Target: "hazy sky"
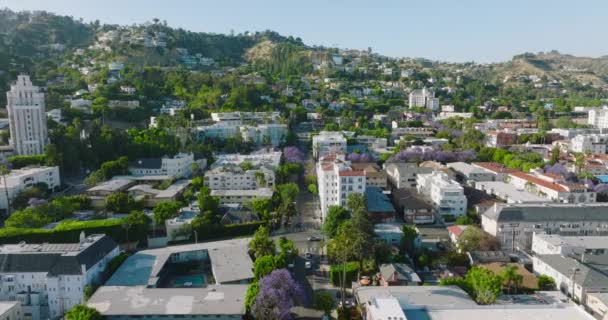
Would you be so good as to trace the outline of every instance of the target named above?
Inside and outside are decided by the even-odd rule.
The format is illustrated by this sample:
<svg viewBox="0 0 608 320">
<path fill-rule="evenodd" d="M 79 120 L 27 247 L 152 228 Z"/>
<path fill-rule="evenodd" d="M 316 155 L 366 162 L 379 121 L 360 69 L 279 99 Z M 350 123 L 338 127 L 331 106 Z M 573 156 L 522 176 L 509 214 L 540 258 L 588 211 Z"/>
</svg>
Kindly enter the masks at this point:
<svg viewBox="0 0 608 320">
<path fill-rule="evenodd" d="M 608 0 L 377 0 L 306 0 L 302 1 L 282 0 L 120 0 L 0 0 L 0 6 L 18 10 L 45 10 L 90 21 L 97 19 L 106 23 L 127 24 L 151 21 L 154 17 L 167 21 L 170 26 L 197 31 L 222 33 L 251 31 L 274 30 L 282 34 L 301 37 L 306 44 L 362 49 L 371 46 L 375 52 L 396 57 L 421 57 L 450 61 L 467 61 L 488 62 L 509 60 L 514 54 L 553 50 L 582 56 L 600 56 L 608 54 Z"/>
</svg>

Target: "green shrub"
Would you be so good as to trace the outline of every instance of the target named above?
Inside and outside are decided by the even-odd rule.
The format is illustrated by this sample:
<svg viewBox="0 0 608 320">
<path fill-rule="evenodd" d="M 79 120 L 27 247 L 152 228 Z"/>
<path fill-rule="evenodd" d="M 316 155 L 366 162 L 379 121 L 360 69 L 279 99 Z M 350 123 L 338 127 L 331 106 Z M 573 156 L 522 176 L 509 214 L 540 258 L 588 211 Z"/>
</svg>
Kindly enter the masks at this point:
<svg viewBox="0 0 608 320">
<path fill-rule="evenodd" d="M 357 274 L 359 269 L 359 266 L 357 262 L 348 262 L 346 265 L 346 287 L 350 287 L 352 281 L 356 281 Z M 343 274 L 344 270 L 343 267 L 343 263 L 338 265 L 332 265 L 330 268 L 330 279 L 333 285 L 338 287 L 340 284 L 340 278 Z"/>
</svg>

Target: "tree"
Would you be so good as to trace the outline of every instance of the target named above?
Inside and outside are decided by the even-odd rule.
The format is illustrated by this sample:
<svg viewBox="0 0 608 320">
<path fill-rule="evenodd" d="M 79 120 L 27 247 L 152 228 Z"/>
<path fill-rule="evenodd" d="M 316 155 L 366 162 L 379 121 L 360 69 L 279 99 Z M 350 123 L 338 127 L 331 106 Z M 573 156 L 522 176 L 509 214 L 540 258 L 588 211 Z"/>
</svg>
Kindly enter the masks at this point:
<svg viewBox="0 0 608 320">
<path fill-rule="evenodd" d="M 332 238 L 335 236 L 339 226 L 342 223 L 350 218 L 350 214 L 344 207 L 338 206 L 329 206 L 326 217 L 324 222 L 322 228 L 323 233 L 330 238 Z"/>
<path fill-rule="evenodd" d="M 545 275 L 540 275 L 538 278 L 538 288 L 541 290 L 547 290 L 549 291 L 556 290 L 556 285 L 555 281 L 552 277 Z"/>
<path fill-rule="evenodd" d="M 200 191 L 198 197 L 198 201 L 199 207 L 201 212 L 209 211 L 216 212 L 219 206 L 220 201 L 218 197 L 212 196 L 211 197 L 211 192 L 209 188 L 207 186 L 203 186 Z"/>
<path fill-rule="evenodd" d="M 5 165 L 0 165 L 0 175 L 2 176 L 3 180 L 5 196 L 7 200 L 7 205 L 6 216 L 10 216 L 11 214 L 11 203 L 8 191 L 8 187 L 6 181 L 6 175 L 10 174 L 10 169 Z"/>
<path fill-rule="evenodd" d="M 466 281 L 470 284 L 474 300 L 479 304 L 485 305 L 486 304 L 493 304 L 500 293 L 501 283 L 501 278 L 490 270 L 480 267 L 474 267 L 468 271 L 465 277 Z"/>
<path fill-rule="evenodd" d="M 274 241 L 270 237 L 270 232 L 266 226 L 260 226 L 253 236 L 253 237 L 249 244 L 249 249 L 250 251 L 256 259 L 260 257 L 269 255 L 272 256 L 276 253 L 276 247 Z"/>
<path fill-rule="evenodd" d="M 271 219 L 270 214 L 270 212 L 272 209 L 271 199 L 259 198 L 254 198 L 251 202 L 250 206 L 253 212 L 258 214 L 261 219 L 263 220 L 267 220 Z"/>
<path fill-rule="evenodd" d="M 350 228 L 352 233 L 354 247 L 358 256 L 359 268 L 360 273 L 363 269 L 363 257 L 372 255 L 374 234 L 373 225 L 369 220 L 365 206 L 361 207 L 362 203 L 360 200 L 364 198 L 361 196 L 351 198 L 354 200 L 350 203 L 355 209 L 352 214 L 352 218 L 343 224 L 346 224 L 345 228 Z"/>
<path fill-rule="evenodd" d="M 357 211 L 366 211 L 366 207 L 365 198 L 363 194 L 357 193 L 352 193 L 348 195 L 347 200 L 347 206 L 349 210 L 353 213 Z"/>
<path fill-rule="evenodd" d="M 245 308 L 247 312 L 251 312 L 251 309 L 255 302 L 257 296 L 259 292 L 259 282 L 257 281 L 253 281 L 248 287 L 246 294 L 245 301 Z"/>
<path fill-rule="evenodd" d="M 276 269 L 275 256 L 269 255 L 257 257 L 254 263 L 254 279 L 258 280 L 265 276 L 269 274 Z"/>
<path fill-rule="evenodd" d="M 464 215 L 456 218 L 455 224 L 458 225 L 470 225 L 474 223 L 474 221 L 469 217 Z"/>
<path fill-rule="evenodd" d="M 348 260 L 357 256 L 355 244 L 354 233 L 350 228 L 350 223 L 344 223 L 339 228 L 334 238 L 328 243 L 328 256 L 336 262 L 341 264 L 343 267 L 342 275 L 340 278 L 340 282 L 342 302 L 342 306 L 345 306 L 346 280 L 346 265 Z"/>
<path fill-rule="evenodd" d="M 415 250 L 415 242 L 418 237 L 418 233 L 417 228 L 413 225 L 409 225 L 405 224 L 407 225 L 403 225 L 402 229 L 403 235 L 402 237 L 405 250 L 411 253 Z"/>
<path fill-rule="evenodd" d="M 101 314 L 95 309 L 82 304 L 76 305 L 66 312 L 66 320 L 101 320 L 102 318 Z"/>
<path fill-rule="evenodd" d="M 262 278 L 259 283 L 259 291 L 252 309 L 252 313 L 256 319 L 273 320 L 282 320 L 290 318 L 291 309 L 294 305 L 304 303 L 306 299 L 305 293 L 299 283 L 294 280 L 289 272 L 285 269 L 279 269 Z"/>
<path fill-rule="evenodd" d="M 328 315 L 334 309 L 336 304 L 331 294 L 327 292 L 315 292 L 313 299 L 313 303 L 315 308 L 316 309 L 324 311 L 324 313 Z"/>
<path fill-rule="evenodd" d="M 126 242 L 129 243 L 129 232 L 132 227 L 132 226 L 137 225 L 146 224 L 149 222 L 149 218 L 141 211 L 132 211 L 127 217 L 123 218 L 122 223 L 121 225 L 124 230 L 125 228 L 126 236 Z"/>
<path fill-rule="evenodd" d="M 518 272 L 518 268 L 514 265 L 507 265 L 502 271 L 500 275 L 502 279 L 502 284 L 507 287 L 508 293 L 511 294 L 511 289 L 514 288 L 516 294 L 518 289 L 521 285 L 523 281 L 523 276 Z"/>
<path fill-rule="evenodd" d="M 475 226 L 469 225 L 462 233 L 458 239 L 458 247 L 462 252 L 475 251 L 492 251 L 498 249 L 498 244 L 495 238 L 490 235 L 479 228 Z"/>
<path fill-rule="evenodd" d="M 556 146 L 552 148 L 551 153 L 550 164 L 553 165 L 554 165 L 559 162 L 560 154 L 561 153 L 560 150 L 559 146 Z"/>
<path fill-rule="evenodd" d="M 278 245 L 279 243 L 280 253 L 275 258 L 275 268 L 284 268 L 288 266 L 289 261 L 294 259 L 298 254 L 298 250 L 295 246 L 294 241 L 290 240 L 283 236 L 279 240 Z"/>
<path fill-rule="evenodd" d="M 128 212 L 134 205 L 135 200 L 129 195 L 125 193 L 120 192 L 116 192 L 111 194 L 106 197 L 105 202 L 105 209 L 109 211 L 117 213 L 121 213 Z"/>
<path fill-rule="evenodd" d="M 161 202 L 155 207 L 153 209 L 155 224 L 160 225 L 164 224 L 165 220 L 174 218 L 178 215 L 181 207 L 181 203 L 177 201 L 168 201 L 166 202 Z"/>
</svg>

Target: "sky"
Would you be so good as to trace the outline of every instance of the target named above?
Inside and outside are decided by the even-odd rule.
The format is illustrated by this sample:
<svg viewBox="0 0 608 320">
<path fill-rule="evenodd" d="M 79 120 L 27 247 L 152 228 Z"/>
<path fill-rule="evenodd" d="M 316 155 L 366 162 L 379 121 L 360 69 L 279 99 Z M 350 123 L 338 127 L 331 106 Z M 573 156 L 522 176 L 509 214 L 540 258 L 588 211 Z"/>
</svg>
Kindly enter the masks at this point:
<svg viewBox="0 0 608 320">
<path fill-rule="evenodd" d="M 106 0 L 0 0 L 0 6 L 16 10 L 44 10 L 90 21 L 98 19 L 103 23 L 122 24 L 142 23 L 156 18 L 167 21 L 168 25 L 194 31 L 220 33 L 273 30 L 283 34 L 301 38 L 308 45 L 336 46 L 341 48 L 364 49 L 371 47 L 374 52 L 393 57 L 417 57 L 454 62 L 497 62 L 510 60 L 512 56 L 520 53 L 556 50 L 573 55 L 595 57 L 608 55 L 608 0 L 375 0 L 307 0 L 303 1 L 285 0 Z"/>
</svg>

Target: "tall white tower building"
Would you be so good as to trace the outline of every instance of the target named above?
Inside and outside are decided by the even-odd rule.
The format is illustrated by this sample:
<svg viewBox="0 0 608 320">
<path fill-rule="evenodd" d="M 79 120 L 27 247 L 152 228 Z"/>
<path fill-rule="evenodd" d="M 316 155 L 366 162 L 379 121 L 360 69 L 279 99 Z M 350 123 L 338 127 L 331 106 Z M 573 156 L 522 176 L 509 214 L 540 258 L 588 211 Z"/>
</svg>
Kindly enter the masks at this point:
<svg viewBox="0 0 608 320">
<path fill-rule="evenodd" d="M 28 75 L 19 75 L 15 84 L 11 85 L 10 91 L 7 92 L 7 108 L 10 126 L 11 143 L 17 155 L 35 155 L 44 153 L 44 148 L 48 142 L 47 129 L 47 121 L 45 109 L 44 95 L 37 86 L 33 86 Z"/>
</svg>

